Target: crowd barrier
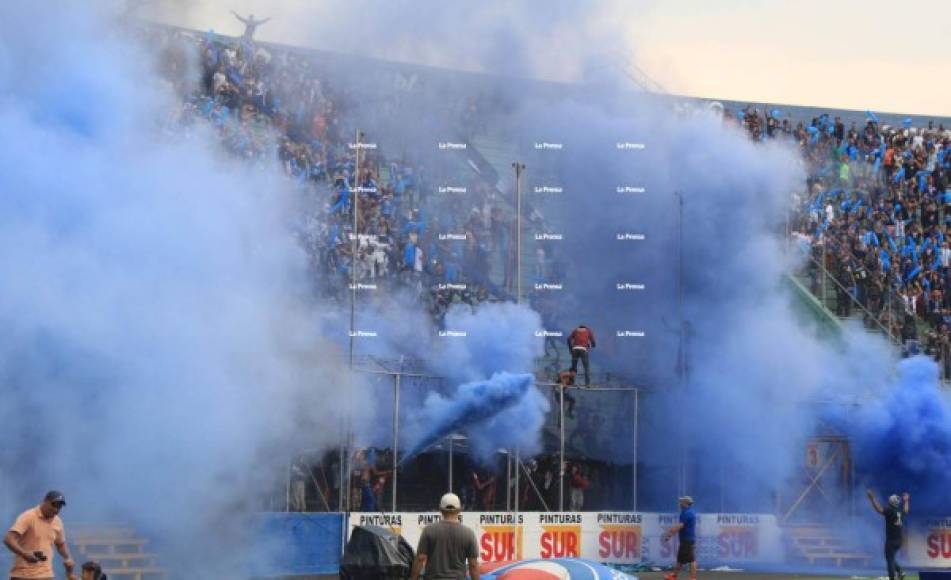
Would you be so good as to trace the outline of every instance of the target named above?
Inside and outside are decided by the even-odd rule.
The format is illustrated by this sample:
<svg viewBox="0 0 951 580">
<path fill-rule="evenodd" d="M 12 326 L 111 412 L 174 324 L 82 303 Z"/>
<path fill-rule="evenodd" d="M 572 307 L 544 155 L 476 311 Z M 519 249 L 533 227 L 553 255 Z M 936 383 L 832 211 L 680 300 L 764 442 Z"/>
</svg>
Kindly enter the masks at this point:
<svg viewBox="0 0 951 580">
<path fill-rule="evenodd" d="M 951 567 L 951 518 L 930 518 L 923 521 L 921 527 L 912 527 L 906 540 L 906 544 L 903 548 L 905 558 L 911 566 L 925 568 L 946 568 Z"/>
<path fill-rule="evenodd" d="M 581 557 L 608 564 L 669 563 L 674 559 L 678 545 L 676 537 L 667 542 L 661 542 L 661 534 L 677 522 L 677 514 L 617 512 L 542 513 L 464 512 L 461 520 L 476 533 L 481 561 L 504 561 L 525 558 Z M 777 563 L 783 560 L 781 533 L 776 516 L 756 514 L 698 514 L 696 555 L 706 565 L 740 565 Z M 440 518 L 439 513 L 351 513 L 350 528 L 357 525 L 377 525 L 401 534 L 412 546 L 416 547 L 422 528 Z"/>
<path fill-rule="evenodd" d="M 565 512 L 557 513 L 463 512 L 461 518 L 476 533 L 480 560 L 492 562 L 529 558 L 582 557 L 608 564 L 672 563 L 678 546 L 676 536 L 667 542 L 661 542 L 661 534 L 677 522 L 677 514 L 618 512 Z M 255 563 L 254 576 L 269 576 L 336 573 L 340 562 L 345 514 L 333 513 L 262 513 L 256 531 L 261 552 L 281 554 L 272 561 L 260 560 Z M 766 567 L 786 563 L 781 528 L 775 516 L 766 514 L 705 514 L 698 514 L 696 556 L 703 566 Z M 912 568 L 951 568 L 951 518 L 922 520 L 910 529 L 899 560 Z M 439 513 L 354 513 L 349 514 L 348 532 L 355 525 L 377 525 L 401 534 L 415 549 L 423 527 L 440 519 Z M 280 546 L 280 550 L 266 550 L 266 546 Z"/>
</svg>

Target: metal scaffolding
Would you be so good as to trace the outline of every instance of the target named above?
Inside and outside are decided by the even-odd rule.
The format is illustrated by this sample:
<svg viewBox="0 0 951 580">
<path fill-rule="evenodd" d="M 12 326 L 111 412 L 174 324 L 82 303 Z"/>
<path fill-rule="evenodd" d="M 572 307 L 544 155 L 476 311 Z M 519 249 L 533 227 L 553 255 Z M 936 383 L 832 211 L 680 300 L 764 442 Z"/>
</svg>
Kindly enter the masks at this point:
<svg viewBox="0 0 951 580">
<path fill-rule="evenodd" d="M 613 383 L 589 386 L 571 385 L 536 380 L 533 385 L 547 396 L 554 393 L 557 397 L 558 431 L 558 500 L 551 506 L 545 499 L 526 464 L 532 458 L 524 457 L 520 449 L 499 449 L 505 456 L 505 511 L 522 511 L 525 506 L 520 504 L 520 493 L 511 493 L 512 488 L 521 491 L 524 483 L 528 494 L 532 492 L 546 511 L 564 511 L 566 507 L 566 439 L 566 393 L 629 393 L 633 400 L 633 415 L 630 419 L 632 436 L 630 441 L 632 462 L 630 510 L 638 508 L 637 467 L 641 387 Z M 398 486 L 400 474 L 400 442 L 401 424 L 400 411 L 403 407 L 404 381 L 410 379 L 433 381 L 435 388 L 449 387 L 443 377 L 426 372 L 423 361 L 403 356 L 395 359 L 355 354 L 352 359 L 354 378 L 360 374 L 389 378 L 392 385 L 392 428 L 391 439 L 393 464 L 388 505 L 379 505 L 380 510 L 397 512 L 399 507 Z M 356 510 L 359 506 L 352 505 L 350 484 L 353 466 L 354 442 L 352 432 L 345 433 L 340 448 L 340 488 L 339 509 L 344 512 Z M 454 454 L 466 445 L 467 438 L 458 433 L 453 433 L 433 444 L 448 451 L 448 490 L 454 490 L 457 486 L 452 478 Z M 382 389 L 386 382 L 377 386 Z"/>
</svg>

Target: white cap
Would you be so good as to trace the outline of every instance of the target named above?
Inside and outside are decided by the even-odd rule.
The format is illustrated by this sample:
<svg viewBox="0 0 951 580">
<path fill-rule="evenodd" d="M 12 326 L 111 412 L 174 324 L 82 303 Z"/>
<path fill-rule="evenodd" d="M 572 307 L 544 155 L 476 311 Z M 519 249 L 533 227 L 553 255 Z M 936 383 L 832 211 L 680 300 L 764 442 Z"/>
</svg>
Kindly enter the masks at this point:
<svg viewBox="0 0 951 580">
<path fill-rule="evenodd" d="M 688 495 L 685 495 L 678 498 L 678 501 L 692 505 L 694 501 L 692 497 Z"/>
<path fill-rule="evenodd" d="M 451 512 L 459 511 L 461 508 L 461 503 L 459 497 L 453 493 L 445 493 L 440 500 L 439 507 L 440 511 Z"/>
</svg>

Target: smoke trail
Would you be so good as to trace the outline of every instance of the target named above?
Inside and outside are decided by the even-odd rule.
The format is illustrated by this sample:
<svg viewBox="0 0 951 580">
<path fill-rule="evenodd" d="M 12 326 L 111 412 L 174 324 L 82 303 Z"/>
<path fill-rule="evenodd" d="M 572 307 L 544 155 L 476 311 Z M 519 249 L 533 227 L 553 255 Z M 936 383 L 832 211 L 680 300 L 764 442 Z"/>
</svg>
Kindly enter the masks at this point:
<svg viewBox="0 0 951 580">
<path fill-rule="evenodd" d="M 62 488 L 69 499 L 66 521 L 128 522 L 160 542 L 174 574 L 195 577 L 236 577 L 247 554 L 244 515 L 261 508 L 287 457 L 306 442 L 311 448 L 333 443 L 339 417 L 349 411 L 334 385 L 342 383 L 333 347 L 322 339 L 315 305 L 310 301 L 306 258 L 288 227 L 299 210 L 295 190 L 279 173 L 220 157 L 215 137 L 198 130 L 191 141 L 164 137 L 158 126 L 174 107 L 175 98 L 154 80 L 149 55 L 123 37 L 101 4 L 73 2 L 51 8 L 27 3 L 4 3 L 0 11 L 0 131 L 7 136 L 0 150 L 0 316 L 6 335 L 0 346 L 0 420 L 8 435 L 0 450 L 0 517 L 5 521 L 37 501 L 46 488 Z M 359 398 L 359 386 L 351 385 L 350 398 Z"/>
<path fill-rule="evenodd" d="M 458 305 L 451 307 L 445 318 L 445 331 L 435 337 L 428 347 L 426 362 L 430 368 L 456 386 L 449 394 L 430 393 L 418 410 L 410 415 L 406 429 L 406 444 L 411 451 L 400 461 L 405 461 L 423 451 L 444 436 L 458 432 L 467 433 L 474 457 L 484 461 L 499 448 L 522 448 L 527 454 L 539 450 L 540 430 L 549 407 L 547 399 L 539 392 L 530 373 L 542 346 L 534 334 L 540 327 L 539 315 L 527 307 L 509 303 L 487 303 L 472 309 Z"/>
<path fill-rule="evenodd" d="M 476 458 L 484 460 L 500 448 L 519 447 L 527 456 L 537 451 L 539 430 L 548 409 L 548 402 L 533 386 L 534 379 L 532 375 L 501 372 L 492 375 L 488 380 L 460 384 L 450 399 L 434 393 L 428 397 L 417 420 L 428 428 L 416 438 L 416 442 L 400 462 L 406 462 L 442 438 L 453 433 L 467 433 Z"/>
</svg>

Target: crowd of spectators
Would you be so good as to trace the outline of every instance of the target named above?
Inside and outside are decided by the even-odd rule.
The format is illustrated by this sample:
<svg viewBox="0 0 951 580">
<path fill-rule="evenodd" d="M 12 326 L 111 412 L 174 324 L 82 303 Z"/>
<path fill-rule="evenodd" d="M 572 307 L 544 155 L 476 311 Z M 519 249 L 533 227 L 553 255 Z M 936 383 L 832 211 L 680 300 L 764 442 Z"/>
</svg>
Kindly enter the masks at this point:
<svg viewBox="0 0 951 580">
<path fill-rule="evenodd" d="M 348 122 L 347 90 L 336 90 L 321 73 L 314 55 L 255 43 L 252 33 L 236 38 L 151 27 L 143 31 L 161 51 L 160 66 L 163 75 L 183 97 L 180 109 L 169 119 L 166 130 L 179 136 L 211 128 L 227 152 L 250 163 L 275 163 L 318 202 L 300 219 L 299 239 L 310 255 L 316 292 L 328 300 L 347 305 L 352 282 L 370 291 L 369 301 L 383 300 L 397 291 L 408 292 L 429 310 L 438 329 L 452 304 L 477 305 L 486 301 L 511 300 L 514 287 L 513 211 L 497 189 L 473 173 L 448 176 L 411 160 L 406 152 L 386 152 L 362 136 L 358 143 L 355 130 Z M 288 481 L 288 508 L 298 510 L 336 510 L 340 499 L 340 458 L 332 452 L 320 458 L 298 457 L 291 465 Z M 392 491 L 392 452 L 383 448 L 357 451 L 348 463 L 351 495 L 346 503 L 351 510 L 382 511 Z M 460 491 L 468 509 L 502 510 L 496 499 L 505 485 L 496 471 L 465 462 L 467 473 L 460 473 Z M 523 479 L 519 493 L 526 509 L 556 508 L 557 476 L 552 457 L 530 462 L 530 479 Z M 598 487 L 597 464 L 576 462 L 567 467 L 565 506 L 581 509 L 588 486 Z M 467 98 L 459 120 L 461 135 L 478 131 L 480 106 L 477 98 Z M 536 281 L 545 281 L 555 274 L 556 262 L 541 249 L 533 273 Z M 459 203 L 460 196 L 439 195 L 437 182 L 465 189 L 465 205 Z M 542 214 L 529 206 L 529 223 L 544 228 Z M 405 505 L 414 505 L 411 476 L 406 485 Z M 416 500 L 429 501 L 428 489 Z M 531 298 L 544 311 L 544 300 Z M 413 463 L 426 467 L 426 456 Z M 431 474 L 416 479 L 428 481 Z"/>
<path fill-rule="evenodd" d="M 168 123 L 168 130 L 186 135 L 200 124 L 213 130 L 229 153 L 253 163 L 275 163 L 318 202 L 300 219 L 299 236 L 311 259 L 316 292 L 328 300 L 347 304 L 351 281 L 372 291 L 370 300 L 379 300 L 395 291 L 408 292 L 429 310 L 438 329 L 452 304 L 476 306 L 482 302 L 513 299 L 513 211 L 497 189 L 474 173 L 453 176 L 452 184 L 466 188 L 465 198 L 437 194 L 439 186 L 448 184 L 445 173 L 406 151 L 385 151 L 357 133 L 349 114 L 354 95 L 330 82 L 315 54 L 254 42 L 253 33 L 237 38 L 152 27 L 143 32 L 161 50 L 160 67 L 163 75 L 184 98 Z M 797 197 L 790 226 L 809 251 L 814 293 L 820 291 L 826 271 L 836 296 L 836 314 L 848 316 L 857 308 L 867 324 L 878 326 L 912 350 L 920 348 L 942 361 L 945 378 L 951 377 L 951 186 L 950 130 L 941 125 L 889 127 L 870 114 L 864 125 L 824 115 L 798 123 L 778 112 L 749 109 L 724 115 L 756 140 L 785 139 L 799 147 L 808 172 L 808 190 Z M 350 505 L 376 512 L 391 486 L 386 449 L 353 457 Z M 557 493 L 557 462 L 548 457 L 530 463 L 537 494 L 527 481 L 518 493 L 527 507 L 553 506 L 552 488 Z M 463 477 L 462 496 L 468 508 L 496 509 L 498 473 L 475 470 Z M 588 507 L 584 491 L 601 485 L 596 463 L 574 463 L 568 470 L 569 508 Z M 333 510 L 340 478 L 326 475 L 335 465 L 326 457 L 319 466 L 321 478 L 305 478 L 298 467 L 298 483 L 315 486 Z M 482 130 L 478 98 L 466 96 L 458 121 L 461 134 Z M 540 249 L 533 271 L 536 282 L 558 278 L 560 262 Z M 550 329 L 559 327 L 542 295 L 529 296 Z M 544 217 L 529 206 L 528 221 L 544 228 Z M 555 340 L 548 340 L 545 348 L 557 357 Z M 562 370 L 557 360 L 549 374 Z"/>
<path fill-rule="evenodd" d="M 409 158 L 409 152 L 385 152 L 365 135 L 358 139 L 348 120 L 348 92 L 338 91 L 322 76 L 318 60 L 313 54 L 254 42 L 250 35 L 236 38 L 151 27 L 146 32 L 161 49 L 160 71 L 184 96 L 181 108 L 169 123 L 169 130 L 187 134 L 199 122 L 213 128 L 226 150 L 250 162 L 279 162 L 284 172 L 317 200 L 312 211 L 300 217 L 299 237 L 311 258 L 315 291 L 330 301 L 348 304 L 352 282 L 369 302 L 381 300 L 402 288 L 428 309 L 439 328 L 451 304 L 475 306 L 483 302 L 511 299 L 512 223 L 511 210 L 496 189 L 474 175 L 457 176 L 454 185 L 466 188 L 465 204 L 458 203 L 461 197 L 435 193 L 445 175 Z M 459 119 L 460 124 L 473 122 L 470 108 L 465 109 L 469 116 Z"/>
<path fill-rule="evenodd" d="M 904 354 L 926 353 L 940 362 L 944 379 L 951 378 L 951 280 L 948 273 L 951 262 L 951 157 L 947 154 L 951 139 L 951 130 L 933 122 L 917 127 L 907 118 L 898 126 L 888 126 L 870 111 L 863 124 L 825 115 L 794 124 L 788 119 L 779 119 L 777 114 L 749 109 L 726 118 L 740 125 L 755 139 L 787 139 L 800 149 L 808 175 L 807 190 L 794 197 L 790 221 L 791 234 L 808 254 L 807 264 L 814 294 L 835 294 L 834 310 L 839 317 L 860 316 L 867 325 L 879 328 L 903 347 Z"/>
</svg>

